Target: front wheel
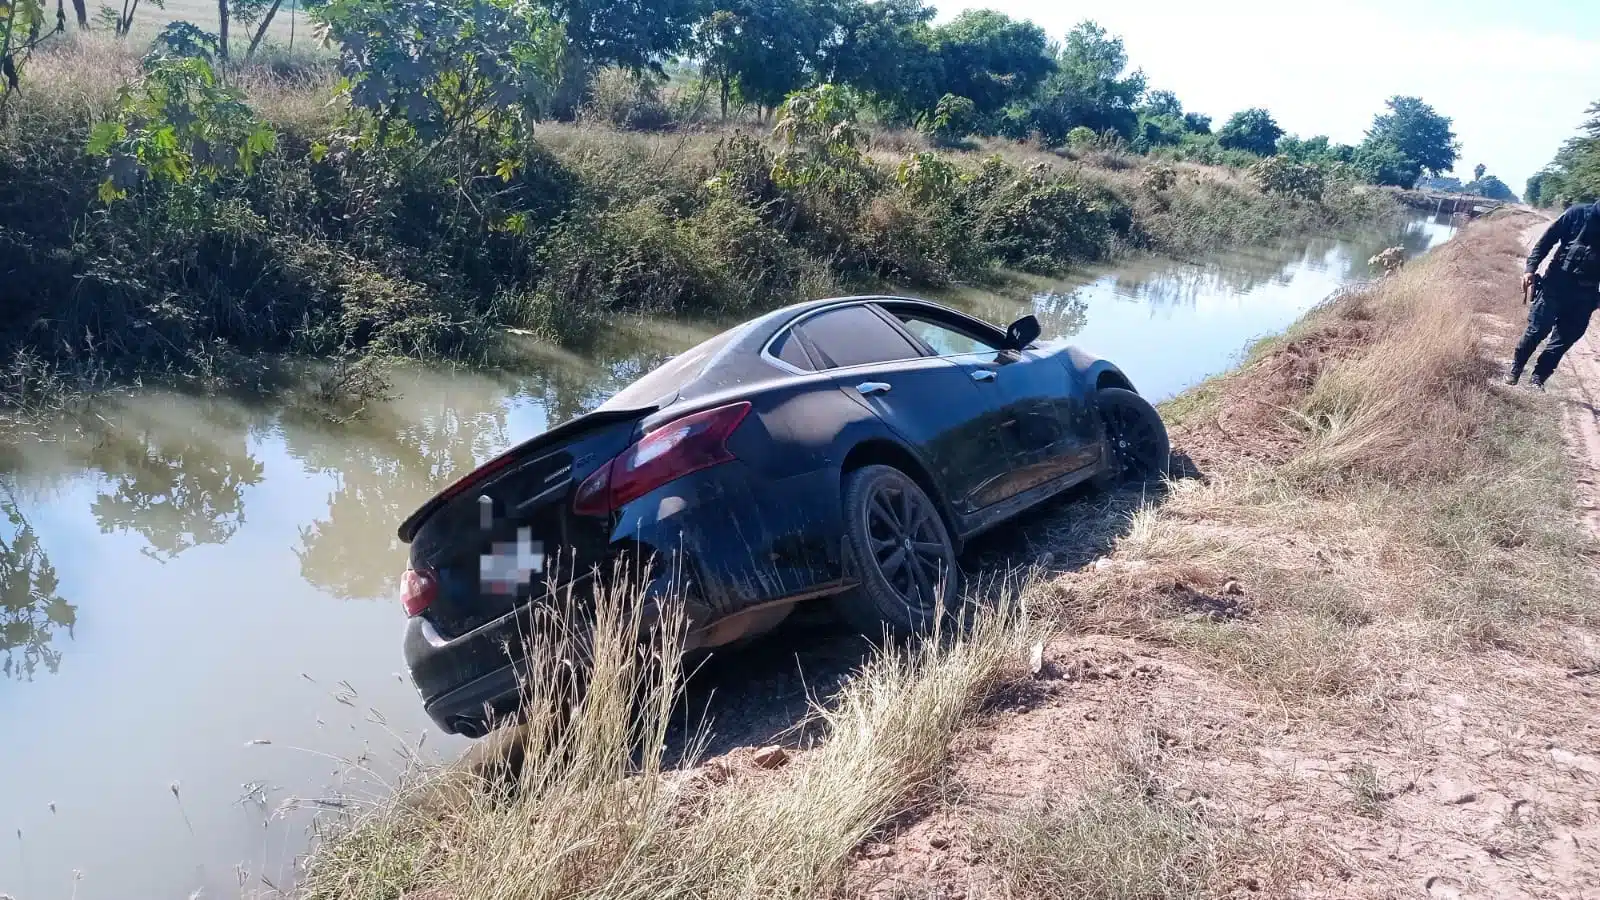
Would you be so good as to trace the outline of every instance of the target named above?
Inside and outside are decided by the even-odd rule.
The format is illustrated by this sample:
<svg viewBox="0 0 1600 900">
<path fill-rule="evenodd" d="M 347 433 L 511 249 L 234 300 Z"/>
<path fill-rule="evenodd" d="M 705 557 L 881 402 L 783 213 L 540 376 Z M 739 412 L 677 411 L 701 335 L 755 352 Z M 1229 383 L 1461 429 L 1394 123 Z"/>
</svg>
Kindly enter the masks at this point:
<svg viewBox="0 0 1600 900">
<path fill-rule="evenodd" d="M 1106 444 L 1111 464 L 1109 479 L 1115 482 L 1148 480 L 1165 476 L 1168 472 L 1170 457 L 1170 442 L 1166 428 L 1158 413 L 1150 403 L 1136 393 L 1122 388 L 1108 387 L 1096 391 L 1096 402 L 1105 430 Z"/>
<path fill-rule="evenodd" d="M 952 539 L 933 500 L 907 474 L 887 465 L 870 465 L 849 473 L 845 481 L 844 499 L 845 531 L 861 584 L 834 599 L 837 610 L 850 624 L 869 634 L 886 631 L 898 637 L 930 632 L 941 617 L 955 615 L 960 595 L 960 574 Z"/>
</svg>

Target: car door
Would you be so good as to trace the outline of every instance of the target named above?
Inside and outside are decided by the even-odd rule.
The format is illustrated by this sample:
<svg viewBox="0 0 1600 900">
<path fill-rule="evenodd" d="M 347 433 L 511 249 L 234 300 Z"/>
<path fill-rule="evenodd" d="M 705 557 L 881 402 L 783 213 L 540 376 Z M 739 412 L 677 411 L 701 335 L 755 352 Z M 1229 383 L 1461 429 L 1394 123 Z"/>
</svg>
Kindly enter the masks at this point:
<svg viewBox="0 0 1600 900">
<path fill-rule="evenodd" d="M 931 353 L 961 367 L 975 386 L 993 395 L 998 414 L 993 424 L 1011 464 L 998 479 L 979 491 L 982 505 L 1004 500 L 1096 462 L 1093 423 L 1082 393 L 1071 383 L 1071 373 L 1057 361 L 1027 349 L 1016 351 L 1002 349 L 1003 335 L 988 326 L 939 309 L 918 304 L 890 305 L 885 307 L 901 323 L 902 327 Z"/>
<path fill-rule="evenodd" d="M 817 368 L 832 372 L 835 385 L 873 411 L 897 435 L 919 453 L 956 512 L 968 515 L 983 505 L 978 499 L 980 489 L 1001 475 L 1011 462 L 990 427 L 996 411 L 996 395 L 980 390 L 967 371 L 950 361 L 929 356 L 896 326 L 891 318 L 867 303 L 829 308 L 801 320 L 792 328 Z"/>
</svg>

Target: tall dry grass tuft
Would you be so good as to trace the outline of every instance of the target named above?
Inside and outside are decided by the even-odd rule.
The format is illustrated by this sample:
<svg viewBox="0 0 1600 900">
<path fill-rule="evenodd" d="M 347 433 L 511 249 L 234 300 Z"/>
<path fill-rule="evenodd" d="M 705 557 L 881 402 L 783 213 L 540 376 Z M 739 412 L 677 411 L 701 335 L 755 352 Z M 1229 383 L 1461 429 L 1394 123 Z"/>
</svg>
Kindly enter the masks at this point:
<svg viewBox="0 0 1600 900">
<path fill-rule="evenodd" d="M 590 626 L 572 628 L 553 618 L 529 663 L 527 722 L 494 737 L 514 766 L 457 766 L 416 775 L 393 799 L 341 824 L 324 837 L 308 862 L 299 893 L 315 900 L 376 900 L 409 896 L 471 900 L 502 898 L 813 897 L 839 888 L 850 853 L 868 835 L 913 803 L 944 762 L 955 730 L 1011 665 L 1021 665 L 1030 637 L 1018 589 L 974 610 L 970 628 L 908 647 L 888 647 L 856 673 L 837 696 L 816 705 L 827 741 L 775 774 L 754 772 L 724 785 L 668 768 L 668 726 L 679 707 L 679 622 L 669 615 L 640 649 L 640 605 L 620 596 L 601 596 Z M 695 745 L 670 757 L 694 759 Z"/>
</svg>

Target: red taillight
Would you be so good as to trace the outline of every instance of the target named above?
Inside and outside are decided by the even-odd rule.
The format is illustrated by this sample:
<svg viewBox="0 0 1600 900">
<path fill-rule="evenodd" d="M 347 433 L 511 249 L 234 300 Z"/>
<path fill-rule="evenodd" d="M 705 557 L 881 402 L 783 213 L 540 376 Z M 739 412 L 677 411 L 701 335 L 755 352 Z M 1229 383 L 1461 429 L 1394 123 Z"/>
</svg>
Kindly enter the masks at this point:
<svg viewBox="0 0 1600 900">
<path fill-rule="evenodd" d="M 692 414 L 660 426 L 589 476 L 579 488 L 574 498 L 574 511 L 583 515 L 605 515 L 675 479 L 735 459 L 725 443 L 749 412 L 751 403 L 741 402 Z"/>
<path fill-rule="evenodd" d="M 438 589 L 437 573 L 432 569 L 408 569 L 404 572 L 402 580 L 401 601 L 406 614 L 410 617 L 415 617 L 428 608 L 435 599 Z"/>
</svg>

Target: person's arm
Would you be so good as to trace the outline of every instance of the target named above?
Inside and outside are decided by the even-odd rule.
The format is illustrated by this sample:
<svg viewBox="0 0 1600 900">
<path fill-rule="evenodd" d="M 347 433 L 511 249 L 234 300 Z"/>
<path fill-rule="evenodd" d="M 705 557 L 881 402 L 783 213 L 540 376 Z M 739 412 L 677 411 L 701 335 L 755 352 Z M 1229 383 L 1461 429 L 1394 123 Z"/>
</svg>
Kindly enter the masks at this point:
<svg viewBox="0 0 1600 900">
<path fill-rule="evenodd" d="M 1570 239 L 1571 229 L 1582 210 L 1581 205 L 1570 208 L 1554 221 L 1544 232 L 1534 246 L 1527 259 L 1522 283 L 1525 291 L 1531 283 L 1534 274 L 1550 251 L 1559 243 L 1563 243 Z"/>
</svg>

